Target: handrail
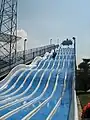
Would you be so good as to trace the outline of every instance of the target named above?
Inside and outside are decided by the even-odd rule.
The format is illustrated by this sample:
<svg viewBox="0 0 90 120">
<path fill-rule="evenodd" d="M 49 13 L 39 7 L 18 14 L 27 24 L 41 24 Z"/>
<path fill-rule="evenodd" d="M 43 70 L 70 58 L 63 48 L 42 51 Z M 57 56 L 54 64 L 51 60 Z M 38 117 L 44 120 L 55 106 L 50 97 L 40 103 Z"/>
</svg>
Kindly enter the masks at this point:
<svg viewBox="0 0 90 120">
<path fill-rule="evenodd" d="M 74 89 L 74 106 L 75 104 L 74 113 L 74 120 L 79 120 L 78 115 L 78 111 L 77 102 L 76 95 L 76 91 Z"/>
<path fill-rule="evenodd" d="M 28 50 L 25 51 L 26 55 L 25 54 L 26 58 L 25 56 L 26 60 L 25 60 L 27 64 L 30 60 L 30 62 L 37 56 L 41 56 L 45 54 L 47 52 L 49 52 L 53 49 L 57 47 L 57 45 L 51 44 L 53 45 L 49 45 L 37 48 L 34 48 L 27 51 Z M 2 77 L 8 73 L 9 73 L 10 69 L 11 69 L 17 65 L 19 64 L 23 64 L 23 51 L 19 51 L 18 53 L 17 51 L 16 62 L 14 61 L 13 60 L 11 66 L 9 66 L 9 57 L 8 56 L 5 58 L 7 62 L 8 61 L 7 65 L 6 63 L 4 67 L 3 65 L 0 69 L 0 72 L 1 76 L 0 77 Z M 13 52 L 12 55 L 14 54 Z M 1 57 L 3 60 L 2 56 Z"/>
</svg>

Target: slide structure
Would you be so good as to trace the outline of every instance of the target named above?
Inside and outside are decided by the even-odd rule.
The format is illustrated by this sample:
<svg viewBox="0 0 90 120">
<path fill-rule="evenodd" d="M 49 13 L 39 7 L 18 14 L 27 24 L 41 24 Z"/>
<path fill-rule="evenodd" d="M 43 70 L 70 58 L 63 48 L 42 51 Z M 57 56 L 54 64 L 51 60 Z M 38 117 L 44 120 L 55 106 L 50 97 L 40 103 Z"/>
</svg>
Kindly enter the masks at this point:
<svg viewBox="0 0 90 120">
<path fill-rule="evenodd" d="M 14 68 L 7 76 L 5 79 L 0 82 L 0 120 L 61 120 L 68 120 L 70 111 L 72 90 L 72 86 L 74 73 L 75 67 L 74 49 L 72 48 L 61 48 L 61 47 L 56 50 L 56 55 L 54 59 L 51 54 L 47 54 L 49 55 L 42 57 L 44 58 L 39 57 L 35 58 L 33 62 L 29 65 L 19 65 Z"/>
</svg>

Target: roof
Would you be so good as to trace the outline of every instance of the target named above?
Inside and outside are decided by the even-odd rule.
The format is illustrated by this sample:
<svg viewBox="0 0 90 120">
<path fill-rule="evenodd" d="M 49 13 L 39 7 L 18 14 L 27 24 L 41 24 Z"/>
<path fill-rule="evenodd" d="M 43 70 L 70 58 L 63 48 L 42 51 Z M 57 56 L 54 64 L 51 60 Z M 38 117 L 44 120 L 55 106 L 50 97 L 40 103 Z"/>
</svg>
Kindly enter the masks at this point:
<svg viewBox="0 0 90 120">
<path fill-rule="evenodd" d="M 67 39 L 68 40 L 64 40 L 62 43 L 62 45 L 68 45 L 68 46 L 73 44 L 72 41 Z"/>
<path fill-rule="evenodd" d="M 4 33 L 0 33 L 0 42 L 8 42 L 9 44 L 10 40 L 11 36 L 12 37 L 12 41 L 14 44 L 15 40 L 15 36 L 17 39 L 17 41 L 21 39 L 22 38 L 17 36 Z"/>
</svg>

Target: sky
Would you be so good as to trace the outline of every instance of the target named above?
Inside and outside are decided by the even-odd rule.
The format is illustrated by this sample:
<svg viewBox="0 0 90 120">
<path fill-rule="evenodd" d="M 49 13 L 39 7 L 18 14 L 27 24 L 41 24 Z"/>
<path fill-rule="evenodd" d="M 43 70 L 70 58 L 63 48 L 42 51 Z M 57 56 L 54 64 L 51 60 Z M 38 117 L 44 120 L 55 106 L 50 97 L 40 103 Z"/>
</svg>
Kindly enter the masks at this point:
<svg viewBox="0 0 90 120">
<path fill-rule="evenodd" d="M 27 49 L 40 46 L 49 44 L 49 40 L 52 38 L 53 39 L 53 43 L 57 44 L 57 40 L 59 37 L 60 42 L 61 42 L 67 38 L 71 39 L 74 35 L 76 37 L 77 59 L 77 63 L 81 62 L 81 59 L 85 57 L 88 58 L 90 57 L 90 34 L 90 0 L 18 0 L 18 34 L 23 34 L 24 39 L 25 38 L 27 37 Z"/>
</svg>

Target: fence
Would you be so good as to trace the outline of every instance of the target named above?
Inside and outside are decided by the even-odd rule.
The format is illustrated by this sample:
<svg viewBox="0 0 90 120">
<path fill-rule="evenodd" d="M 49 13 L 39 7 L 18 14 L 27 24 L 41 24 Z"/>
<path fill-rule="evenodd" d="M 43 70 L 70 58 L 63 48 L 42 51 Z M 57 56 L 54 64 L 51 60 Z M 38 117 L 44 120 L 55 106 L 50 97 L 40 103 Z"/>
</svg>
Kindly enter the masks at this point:
<svg viewBox="0 0 90 120">
<path fill-rule="evenodd" d="M 9 64 L 9 59 L 10 61 L 9 56 L 10 55 L 6 55 L 8 56 L 3 58 L 3 56 L 0 56 L 0 64 L 1 62 L 0 69 L 0 79 L 2 77 L 8 73 L 9 73 L 10 70 L 17 65 L 20 64 L 24 63 L 27 64 L 31 63 L 33 59 L 37 56 L 42 56 L 47 52 L 49 52 L 53 49 L 58 48 L 59 45 L 57 45 L 51 44 L 53 45 L 49 45 L 36 48 L 30 49 L 25 51 L 21 51 L 17 52 L 16 56 L 15 57 L 15 53 L 12 53 L 11 61 Z"/>
</svg>

